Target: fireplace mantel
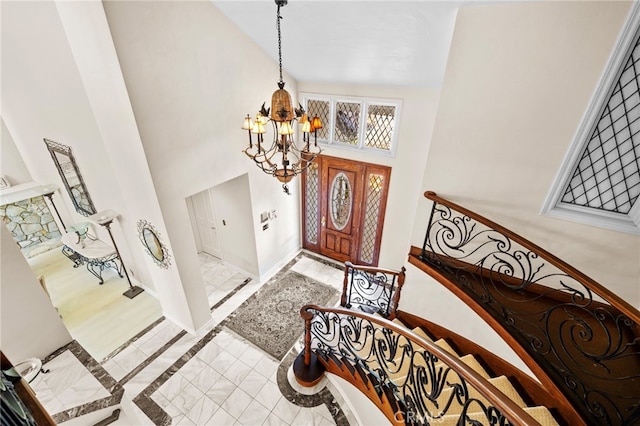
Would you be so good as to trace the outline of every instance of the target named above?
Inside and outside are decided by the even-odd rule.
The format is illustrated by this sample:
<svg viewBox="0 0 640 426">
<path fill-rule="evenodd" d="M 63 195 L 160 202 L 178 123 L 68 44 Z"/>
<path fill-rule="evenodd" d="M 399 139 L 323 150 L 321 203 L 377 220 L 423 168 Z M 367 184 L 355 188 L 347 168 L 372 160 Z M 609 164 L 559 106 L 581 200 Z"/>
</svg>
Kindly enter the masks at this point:
<svg viewBox="0 0 640 426">
<path fill-rule="evenodd" d="M 0 206 L 15 203 L 23 200 L 48 194 L 55 192 L 58 188 L 58 186 L 54 184 L 43 185 L 36 182 L 30 182 L 13 186 L 0 190 Z"/>
</svg>

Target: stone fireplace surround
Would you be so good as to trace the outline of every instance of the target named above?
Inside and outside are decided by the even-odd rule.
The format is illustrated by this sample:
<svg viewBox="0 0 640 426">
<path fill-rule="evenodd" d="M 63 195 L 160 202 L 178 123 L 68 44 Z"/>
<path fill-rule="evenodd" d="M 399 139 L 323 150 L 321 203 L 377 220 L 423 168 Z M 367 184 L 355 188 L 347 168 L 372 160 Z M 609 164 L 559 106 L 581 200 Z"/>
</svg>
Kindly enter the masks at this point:
<svg viewBox="0 0 640 426">
<path fill-rule="evenodd" d="M 44 243 L 49 244 L 60 239 L 61 233 L 55 219 L 44 198 L 44 194 L 52 193 L 59 188 L 55 185 L 43 185 L 33 182 L 7 188 L 0 191 L 0 216 L 21 249 L 25 250 Z"/>
</svg>

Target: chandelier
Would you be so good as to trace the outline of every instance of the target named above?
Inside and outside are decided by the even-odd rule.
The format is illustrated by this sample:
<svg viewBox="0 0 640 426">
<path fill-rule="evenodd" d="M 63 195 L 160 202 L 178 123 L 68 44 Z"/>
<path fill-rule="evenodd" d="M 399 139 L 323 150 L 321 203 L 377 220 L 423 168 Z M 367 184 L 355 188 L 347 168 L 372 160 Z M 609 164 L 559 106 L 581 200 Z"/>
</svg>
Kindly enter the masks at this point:
<svg viewBox="0 0 640 426">
<path fill-rule="evenodd" d="M 264 102 L 253 121 L 247 113 L 242 129 L 247 130 L 249 137 L 249 146 L 242 151 L 257 164 L 261 170 L 277 178 L 281 183 L 285 193 L 290 194 L 287 183 L 307 169 L 321 151 L 317 144 L 317 130 L 323 128 L 320 118 L 316 116 L 310 119 L 300 104 L 298 108 L 293 108 L 290 94 L 284 89 L 285 84 L 282 75 L 282 51 L 281 46 L 280 9 L 287 4 L 288 0 L 275 0 L 277 7 L 276 19 L 278 39 L 279 75 L 278 89 L 272 94 L 271 108 L 265 108 Z M 302 147 L 297 147 L 294 138 L 294 124 L 298 122 L 302 136 Z M 264 135 L 269 122 L 272 124 L 273 140 L 269 146 L 265 146 Z M 310 133 L 314 134 L 313 146 L 311 146 Z M 257 136 L 253 142 L 252 134 Z"/>
</svg>

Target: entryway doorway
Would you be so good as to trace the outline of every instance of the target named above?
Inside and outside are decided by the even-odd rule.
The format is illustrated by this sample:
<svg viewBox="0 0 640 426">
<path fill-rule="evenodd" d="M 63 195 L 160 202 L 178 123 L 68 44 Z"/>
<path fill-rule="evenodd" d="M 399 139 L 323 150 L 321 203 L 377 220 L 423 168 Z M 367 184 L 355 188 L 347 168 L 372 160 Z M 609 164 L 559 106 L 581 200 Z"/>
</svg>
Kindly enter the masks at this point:
<svg viewBox="0 0 640 426">
<path fill-rule="evenodd" d="M 194 194 L 186 198 L 186 203 L 188 210 L 197 252 L 213 256 L 221 260 L 226 266 L 253 277 L 259 277 L 259 271 L 251 203 L 251 196 L 248 176 L 246 173 Z"/>
<path fill-rule="evenodd" d="M 322 155 L 319 155 L 303 175 L 302 196 L 303 247 L 341 262 L 350 261 L 356 264 L 374 266 L 378 265 L 381 240 L 391 171 L 390 167 Z"/>
<path fill-rule="evenodd" d="M 194 235 L 198 252 L 204 252 L 217 258 L 222 260 L 222 255 L 218 235 L 216 214 L 214 202 L 211 189 L 208 189 L 195 194 L 187 199 L 187 203 L 189 207 L 194 227 Z"/>
</svg>

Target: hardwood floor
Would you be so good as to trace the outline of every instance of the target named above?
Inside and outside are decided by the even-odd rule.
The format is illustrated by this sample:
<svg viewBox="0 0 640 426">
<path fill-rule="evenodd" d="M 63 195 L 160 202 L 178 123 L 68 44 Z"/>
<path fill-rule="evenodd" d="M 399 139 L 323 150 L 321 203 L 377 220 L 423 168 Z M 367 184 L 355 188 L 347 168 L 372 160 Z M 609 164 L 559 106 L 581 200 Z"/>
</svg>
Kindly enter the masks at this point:
<svg viewBox="0 0 640 426">
<path fill-rule="evenodd" d="M 43 275 L 53 306 L 56 307 L 65 325 L 74 339 L 99 362 L 162 316 L 160 303 L 146 291 L 131 300 L 121 294 L 129 288 L 126 278 L 120 278 L 112 269 L 103 271 L 104 285 L 99 285 L 96 277 L 89 273 L 84 265 L 74 268 L 72 262 L 63 255 L 60 247 L 27 259 L 36 276 Z"/>
</svg>

